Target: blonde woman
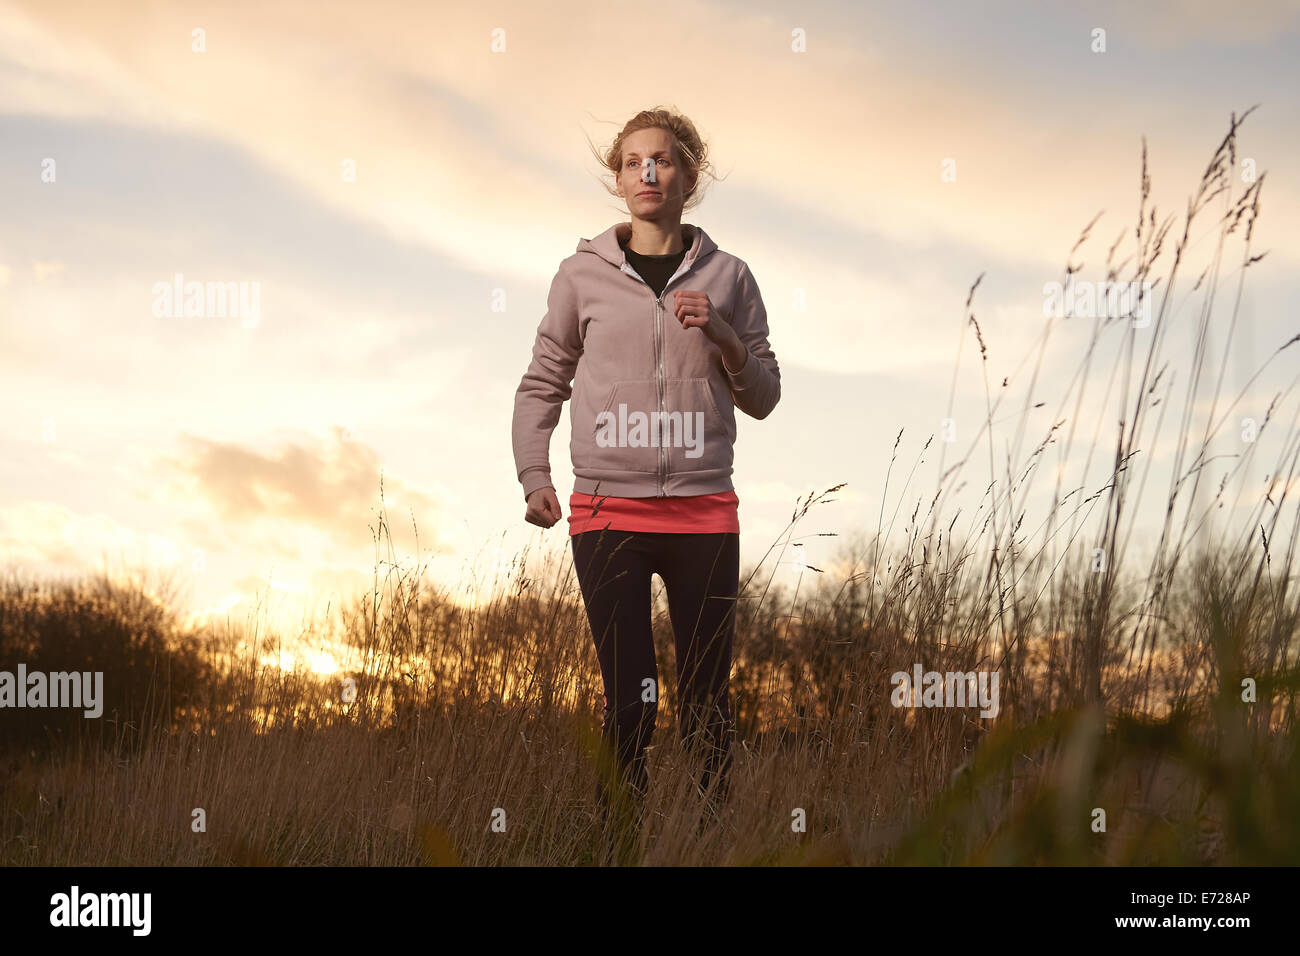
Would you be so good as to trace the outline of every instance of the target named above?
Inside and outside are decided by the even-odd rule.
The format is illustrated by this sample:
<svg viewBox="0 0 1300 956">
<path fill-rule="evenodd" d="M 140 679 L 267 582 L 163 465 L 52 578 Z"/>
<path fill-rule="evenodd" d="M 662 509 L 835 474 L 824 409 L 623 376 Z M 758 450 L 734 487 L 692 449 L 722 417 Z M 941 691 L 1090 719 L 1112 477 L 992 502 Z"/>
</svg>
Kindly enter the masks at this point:
<svg viewBox="0 0 1300 956">
<path fill-rule="evenodd" d="M 601 780 L 597 790 L 605 825 L 615 807 L 633 806 L 639 828 L 647 786 L 646 754 L 657 720 L 658 672 L 651 627 L 651 575 L 658 572 L 666 589 L 675 644 L 679 730 L 684 744 L 703 759 L 698 789 L 706 798 L 704 821 L 718 815 L 727 797 L 734 725 L 730 716 L 729 689 L 739 557 L 738 499 L 731 480 L 736 407 L 757 420 L 767 417 L 780 398 L 780 376 L 757 283 L 745 262 L 719 249 L 701 227 L 681 224 L 682 212 L 693 205 L 701 172 L 707 169 L 706 147 L 691 120 L 666 109 L 641 111 L 626 124 L 600 161 L 614 176 L 616 195 L 626 201 L 630 221 L 616 223 L 562 261 L 552 283 L 527 370 L 516 392 L 512 432 L 516 470 L 526 501 L 525 521 L 547 528 L 563 517 L 550 473 L 549 443 L 564 401 L 573 396 L 570 451 L 574 476 L 568 523 L 574 562 L 602 673 L 604 700 L 602 736 L 619 774 L 616 793 Z M 623 827 L 623 852 L 628 850 L 629 827 Z"/>
</svg>

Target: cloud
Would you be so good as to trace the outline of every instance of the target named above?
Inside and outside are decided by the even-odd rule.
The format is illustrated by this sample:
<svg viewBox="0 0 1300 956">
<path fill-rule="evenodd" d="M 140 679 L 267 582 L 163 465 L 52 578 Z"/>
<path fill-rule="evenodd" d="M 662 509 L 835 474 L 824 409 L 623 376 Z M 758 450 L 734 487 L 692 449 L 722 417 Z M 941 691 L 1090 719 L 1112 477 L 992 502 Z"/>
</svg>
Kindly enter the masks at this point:
<svg viewBox="0 0 1300 956">
<path fill-rule="evenodd" d="M 103 513 L 85 514 L 52 501 L 26 500 L 12 503 L 0 509 L 0 562 L 38 572 L 56 569 L 63 571 L 83 571 L 99 566 L 102 558 L 111 563 L 120 560 L 132 563 L 145 563 L 162 560 L 170 549 L 167 537 L 139 531 Z"/>
<path fill-rule="evenodd" d="M 618 210 L 592 180 L 605 172 L 588 156 L 583 134 L 612 139 L 604 120 L 627 113 L 622 96 L 575 95 L 592 75 L 621 70 L 624 52 L 601 41 L 639 29 L 640 10 L 614 7 L 589 21 L 520 3 L 488 26 L 476 11 L 389 6 L 359 9 L 287 2 L 258 6 L 255 27 L 242 6 L 87 9 L 31 4 L 0 33 L 0 52 L 26 43 L 25 69 L 60 76 L 70 98 L 85 90 L 80 108 L 121 121 L 141 110 L 173 134 L 219 138 L 294 180 L 321 204 L 381 225 L 395 237 L 432 247 L 462 268 L 545 282 L 599 209 Z M 953 51 L 953 61 L 900 76 L 897 61 L 864 55 L 856 41 L 864 36 L 900 55 L 926 38 L 924 21 L 880 22 L 859 11 L 840 33 L 819 33 L 806 56 L 788 51 L 789 24 L 768 15 L 705 6 L 693 11 L 693 29 L 680 38 L 682 61 L 708 60 L 712 82 L 694 90 L 691 114 L 705 126 L 721 169 L 734 178 L 718 199 L 738 222 L 758 217 L 761 227 L 744 235 L 753 262 L 777 265 L 790 255 L 835 256 L 812 229 L 792 243 L 785 211 L 861 227 L 870 238 L 913 248 L 942 236 L 1014 260 L 1057 265 L 1077 229 L 1099 208 L 1131 199 L 1136 181 L 1140 134 L 1159 101 L 1122 99 L 1098 113 L 1117 68 L 1140 71 L 1147 49 L 1124 61 L 1071 60 L 1039 85 L 1026 85 L 1024 72 L 977 65 L 1024 41 L 983 37 Z M 1156 201 L 1176 209 L 1226 119 L 1226 110 L 1163 128 L 1152 161 L 1174 155 L 1180 165 L 1155 169 Z M 1202 3 L 1185 23 L 1181 13 L 1137 20 L 1144 41 L 1213 28 L 1214 12 Z M 16 80 L 0 77 L 0 95 L 18 110 L 58 113 Z M 1298 201 L 1281 174 L 1270 193 L 1270 213 L 1285 222 Z M 1046 17 L 1035 26 L 1042 43 L 1060 43 L 1077 25 Z M 1224 18 L 1259 32 L 1286 19 L 1281 5 L 1267 4 L 1268 16 Z M 1281 231 L 1273 255 L 1300 257 L 1300 242 Z M 191 52 L 189 33 L 200 21 L 207 32 L 208 53 Z M 489 28 L 507 30 L 507 52 L 489 51 Z M 941 183 L 939 162 L 956 159 L 957 183 Z M 344 159 L 357 162 L 357 182 L 341 180 Z M 1272 150 L 1286 164 L 1285 137 Z M 517 91 L 525 87 L 530 99 L 521 110 Z"/>
<path fill-rule="evenodd" d="M 414 515 L 423 541 L 432 540 L 437 551 L 442 545 L 438 532 L 447 514 L 456 512 L 457 497 L 445 489 L 427 490 L 384 471 L 378 453 L 365 443 L 350 439 L 345 429 L 334 426 L 329 437 L 285 441 L 269 452 L 239 442 L 214 440 L 186 433 L 182 455 L 159 455 L 152 467 L 165 477 L 161 497 L 172 503 L 188 500 L 202 502 L 221 530 L 207 526 L 206 535 L 213 542 L 235 536 L 237 544 L 253 549 L 251 553 L 278 553 L 285 558 L 335 560 L 354 559 L 373 549 L 373 534 L 383 472 L 383 504 L 390 514 Z M 203 518 L 192 514 L 188 522 L 196 531 L 205 527 Z M 394 536 L 404 533 L 407 520 L 403 519 Z"/>
</svg>

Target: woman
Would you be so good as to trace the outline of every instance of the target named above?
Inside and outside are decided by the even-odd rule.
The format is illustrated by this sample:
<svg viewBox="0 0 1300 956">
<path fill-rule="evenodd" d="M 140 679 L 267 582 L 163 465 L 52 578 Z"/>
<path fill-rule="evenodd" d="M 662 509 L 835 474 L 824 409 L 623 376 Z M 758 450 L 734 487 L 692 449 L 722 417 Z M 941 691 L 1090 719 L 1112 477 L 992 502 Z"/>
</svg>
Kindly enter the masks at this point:
<svg viewBox="0 0 1300 956">
<path fill-rule="evenodd" d="M 700 227 L 681 224 L 682 212 L 692 205 L 707 151 L 691 120 L 658 109 L 641 112 L 626 124 L 601 161 L 615 176 L 616 194 L 626 202 L 631 221 L 617 223 L 562 261 L 552 283 L 528 368 L 517 390 L 512 428 L 514 457 L 530 523 L 550 528 L 562 515 L 549 467 L 549 441 L 564 401 L 573 395 L 570 453 L 575 477 L 569 519 L 574 560 L 605 686 L 602 735 L 621 777 L 617 791 L 599 785 L 603 821 L 630 796 L 639 824 L 647 785 L 646 754 L 657 716 L 658 676 L 651 626 L 651 574 L 658 573 L 666 586 L 676 651 L 680 733 L 685 744 L 704 758 L 699 790 L 707 797 L 706 817 L 716 816 L 727 796 L 734 727 L 730 718 L 729 688 L 739 557 L 738 501 L 731 479 L 736 426 L 733 405 L 758 420 L 767 417 L 780 399 L 779 369 L 768 339 L 766 312 L 754 278 L 745 262 L 719 249 Z"/>
</svg>

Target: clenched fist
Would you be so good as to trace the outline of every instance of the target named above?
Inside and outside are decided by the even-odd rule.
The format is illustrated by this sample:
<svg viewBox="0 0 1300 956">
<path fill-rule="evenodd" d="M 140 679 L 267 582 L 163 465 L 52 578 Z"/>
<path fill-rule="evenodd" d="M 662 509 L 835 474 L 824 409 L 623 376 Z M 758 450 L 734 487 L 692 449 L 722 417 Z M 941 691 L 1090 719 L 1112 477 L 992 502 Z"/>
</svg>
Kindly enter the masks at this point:
<svg viewBox="0 0 1300 956">
<path fill-rule="evenodd" d="M 547 486 L 536 490 L 526 499 L 527 507 L 524 519 L 530 523 L 546 528 L 553 526 L 562 516 L 559 502 L 554 488 Z"/>
</svg>

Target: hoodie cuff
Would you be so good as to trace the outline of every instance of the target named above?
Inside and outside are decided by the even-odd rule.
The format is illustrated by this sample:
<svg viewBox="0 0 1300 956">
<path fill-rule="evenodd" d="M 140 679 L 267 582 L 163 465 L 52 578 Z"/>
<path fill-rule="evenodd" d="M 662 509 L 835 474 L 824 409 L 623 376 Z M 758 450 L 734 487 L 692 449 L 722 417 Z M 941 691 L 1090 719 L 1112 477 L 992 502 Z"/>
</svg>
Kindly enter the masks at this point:
<svg viewBox="0 0 1300 956">
<path fill-rule="evenodd" d="M 523 493 L 526 500 L 537 489 L 547 487 L 554 487 L 548 467 L 535 466 L 524 470 L 520 475 L 519 479 L 523 487 Z"/>
<path fill-rule="evenodd" d="M 761 374 L 758 368 L 758 361 L 746 350 L 746 360 L 740 371 L 736 372 L 727 371 L 732 388 L 736 390 L 744 390 L 755 384 Z M 724 370 L 727 368 L 724 362 Z"/>
</svg>

